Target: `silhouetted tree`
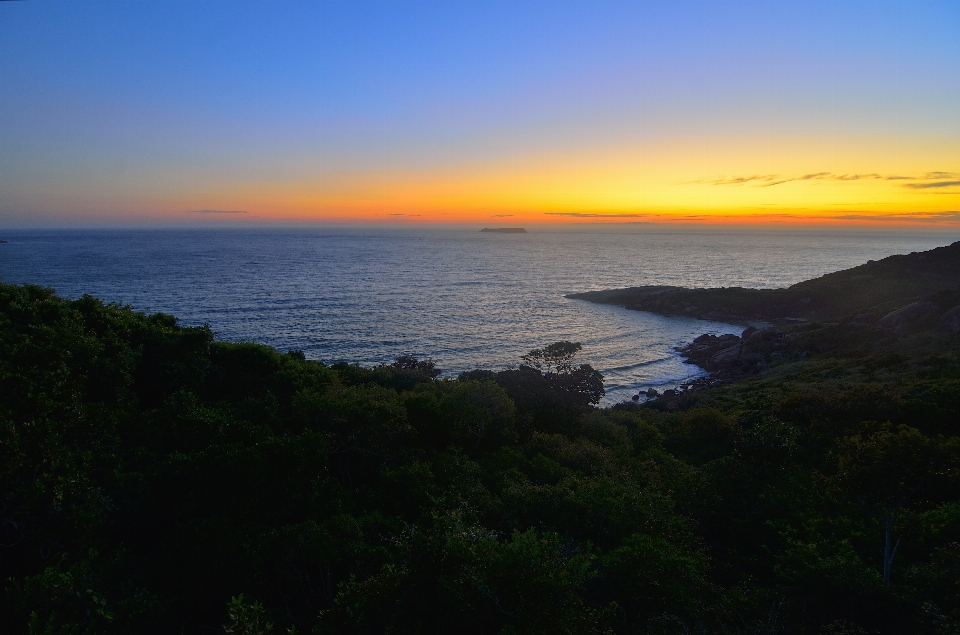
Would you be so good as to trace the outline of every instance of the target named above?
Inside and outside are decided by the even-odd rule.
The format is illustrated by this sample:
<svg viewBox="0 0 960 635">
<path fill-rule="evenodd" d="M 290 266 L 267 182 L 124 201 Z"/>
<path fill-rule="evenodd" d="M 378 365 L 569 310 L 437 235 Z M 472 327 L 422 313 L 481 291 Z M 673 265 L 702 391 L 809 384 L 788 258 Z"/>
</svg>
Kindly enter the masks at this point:
<svg viewBox="0 0 960 635">
<path fill-rule="evenodd" d="M 432 378 L 438 377 L 442 371 L 436 367 L 434 361 L 429 358 L 421 361 L 417 357 L 409 355 L 402 355 L 397 357 L 391 366 L 399 369 L 417 371 L 425 374 Z"/>
</svg>

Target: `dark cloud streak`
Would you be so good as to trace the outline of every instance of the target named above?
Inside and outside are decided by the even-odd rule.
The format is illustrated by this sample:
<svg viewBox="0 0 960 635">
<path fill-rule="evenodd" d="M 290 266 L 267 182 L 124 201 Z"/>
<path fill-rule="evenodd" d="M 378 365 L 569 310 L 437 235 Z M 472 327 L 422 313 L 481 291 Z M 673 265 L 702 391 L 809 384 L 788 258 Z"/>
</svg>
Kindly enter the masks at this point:
<svg viewBox="0 0 960 635">
<path fill-rule="evenodd" d="M 690 183 L 707 183 L 713 185 L 737 185 L 751 183 L 755 183 L 757 187 L 771 187 L 791 182 L 820 180 L 842 182 L 849 182 L 863 180 L 881 180 L 928 181 L 942 179 L 932 183 L 908 183 L 903 186 L 915 189 L 923 189 L 953 187 L 960 185 L 960 181 L 943 179 L 954 179 L 960 176 L 954 173 L 938 171 L 932 171 L 920 176 L 884 175 L 878 173 L 852 174 L 838 174 L 830 172 L 817 172 L 791 177 L 782 177 L 778 175 L 760 175 L 727 177 L 710 180 L 695 181 Z"/>
<path fill-rule="evenodd" d="M 747 177 L 733 177 L 726 179 L 719 179 L 712 181 L 706 181 L 709 183 L 715 185 L 726 185 L 747 183 L 753 181 L 770 181 L 779 178 L 779 175 L 773 174 L 768 175 L 755 175 Z"/>
<path fill-rule="evenodd" d="M 220 214 L 227 214 L 231 215 L 240 214 L 245 214 L 249 213 L 245 210 L 226 210 L 206 209 L 201 210 L 193 210 L 185 212 L 188 214 L 199 214 L 203 215 Z"/>
<path fill-rule="evenodd" d="M 613 214 L 595 213 L 567 212 L 544 212 L 545 215 L 581 218 L 639 218 L 650 217 L 652 214 L 638 213 L 617 213 Z"/>
<path fill-rule="evenodd" d="M 960 220 L 960 211 L 945 211 L 941 212 L 926 212 L 882 214 L 853 214 L 833 216 L 828 218 L 846 220 L 896 221 L 910 220 L 930 222 L 952 221 L 956 221 Z"/>
<path fill-rule="evenodd" d="M 925 183 L 912 183 L 904 184 L 904 186 L 913 189 L 921 189 L 940 188 L 960 186 L 960 179 L 955 181 L 941 181 Z"/>
</svg>

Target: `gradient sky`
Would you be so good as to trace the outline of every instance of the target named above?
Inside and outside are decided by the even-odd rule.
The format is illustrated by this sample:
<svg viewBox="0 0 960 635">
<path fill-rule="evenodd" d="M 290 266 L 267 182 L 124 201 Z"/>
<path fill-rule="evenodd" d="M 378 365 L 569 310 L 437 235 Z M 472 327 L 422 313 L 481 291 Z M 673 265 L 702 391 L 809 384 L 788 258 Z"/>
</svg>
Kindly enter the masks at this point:
<svg viewBox="0 0 960 635">
<path fill-rule="evenodd" d="M 0 224 L 8 226 L 289 221 L 463 221 L 506 224 L 586 220 L 727 220 L 817 222 L 902 222 L 960 226 L 960 1 L 760 2 L 422 2 L 63 2 L 0 2 Z"/>
</svg>

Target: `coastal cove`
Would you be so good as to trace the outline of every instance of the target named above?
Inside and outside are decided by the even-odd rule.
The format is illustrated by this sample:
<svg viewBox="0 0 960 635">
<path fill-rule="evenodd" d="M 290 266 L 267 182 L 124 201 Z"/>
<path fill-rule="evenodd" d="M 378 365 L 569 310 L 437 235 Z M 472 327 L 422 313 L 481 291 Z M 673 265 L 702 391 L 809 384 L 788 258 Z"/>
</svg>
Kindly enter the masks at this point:
<svg viewBox="0 0 960 635">
<path fill-rule="evenodd" d="M 66 301 L 39 286 L 0 284 L 0 404 L 4 418 L 2 475 L 5 600 L 0 609 L 7 624 L 46 625 L 45 632 L 150 633 L 260 632 L 405 633 L 684 633 L 851 633 L 949 635 L 957 619 L 960 522 L 960 287 L 947 288 L 876 318 L 869 310 L 831 322 L 811 322 L 697 337 L 684 353 L 715 371 L 695 389 L 601 408 L 602 377 L 581 358 L 581 345 L 561 340 L 527 352 L 518 366 L 497 372 L 478 368 L 444 379 L 432 361 L 406 355 L 372 368 L 346 363 L 325 364 L 258 344 L 217 341 L 208 327 L 181 327 L 173 315 L 141 313 L 88 296 Z"/>
<path fill-rule="evenodd" d="M 0 2 L 0 635 L 960 635 L 960 82 L 960 0 L 901 2 L 727 0 L 575 2 L 314 1 L 86 2 Z"/>
<path fill-rule="evenodd" d="M 525 234 L 480 233 L 477 227 L 317 227 L 278 229 L 87 230 L 8 231 L 0 253 L 0 281 L 52 286 L 61 296 L 74 299 L 86 293 L 141 310 L 175 314 L 185 326 L 208 323 L 221 341 L 257 341 L 282 351 L 301 350 L 308 359 L 369 365 L 388 363 L 403 353 L 432 358 L 447 378 L 478 367 L 498 370 L 517 365 L 523 353 L 555 340 L 581 341 L 583 359 L 605 374 L 607 393 L 604 405 L 628 399 L 639 391 L 671 389 L 704 375 L 697 367 L 686 363 L 676 349 L 705 333 L 720 336 L 743 332 L 735 315 L 701 321 L 698 315 L 665 316 L 563 297 L 572 293 L 642 284 L 684 287 L 781 287 L 893 254 L 928 249 L 950 242 L 942 233 L 736 230 L 627 226 L 528 227 Z"/>
<path fill-rule="evenodd" d="M 960 241 L 950 245 L 922 252 L 890 256 L 879 261 L 871 261 L 846 270 L 831 272 L 815 279 L 803 281 L 786 288 L 772 289 L 757 289 L 736 287 L 696 289 L 668 286 L 648 286 L 570 294 L 566 297 L 661 314 L 727 321 L 749 326 L 759 322 L 785 324 L 813 321 L 832 321 L 857 315 L 861 321 L 877 321 L 890 312 L 923 299 L 930 294 L 954 288 L 960 283 Z"/>
<path fill-rule="evenodd" d="M 704 333 L 678 349 L 685 359 L 710 373 L 709 377 L 697 379 L 689 388 L 711 386 L 761 373 L 776 365 L 820 353 L 827 349 L 856 351 L 859 345 L 867 355 L 869 349 L 906 334 L 930 331 L 945 334 L 960 332 L 960 241 L 932 250 L 892 256 L 778 289 L 720 288 L 696 289 L 668 286 L 649 286 L 571 294 L 566 297 L 661 315 L 719 319 L 747 326 L 741 335 Z M 846 330 L 846 348 L 837 340 L 836 329 Z M 825 346 L 823 340 L 825 332 L 831 343 Z M 682 391 L 669 390 L 669 396 Z"/>
</svg>

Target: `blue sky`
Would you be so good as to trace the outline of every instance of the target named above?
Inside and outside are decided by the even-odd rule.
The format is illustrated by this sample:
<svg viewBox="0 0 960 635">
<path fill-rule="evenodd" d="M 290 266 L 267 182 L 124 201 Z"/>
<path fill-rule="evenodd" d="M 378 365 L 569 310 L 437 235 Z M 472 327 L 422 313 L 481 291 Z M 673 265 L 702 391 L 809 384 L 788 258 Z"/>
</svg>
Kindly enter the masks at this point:
<svg viewBox="0 0 960 635">
<path fill-rule="evenodd" d="M 637 157 L 638 173 L 654 175 L 650 156 L 663 152 L 683 173 L 682 158 L 669 148 L 724 144 L 737 149 L 730 170 L 768 162 L 773 173 L 794 168 L 778 154 L 788 138 L 824 136 L 842 145 L 863 137 L 886 152 L 883 161 L 849 158 L 849 170 L 896 170 L 899 148 L 911 173 L 960 170 L 950 146 L 960 135 L 960 3 L 954 2 L 379 2 L 60 2 L 30 0 L 0 3 L 0 223 L 131 221 L 170 218 L 196 207 L 243 206 L 261 215 L 323 218 L 370 212 L 394 199 L 407 206 L 465 206 L 488 190 L 493 201 L 508 172 L 529 171 L 528 189 L 546 201 L 563 200 L 537 173 L 535 165 L 557 165 L 557 173 L 581 175 L 585 190 L 603 188 L 601 156 Z M 718 168 L 692 154 L 686 171 L 705 177 Z M 391 184 L 396 177 L 421 184 L 415 193 Z M 448 203 L 438 203 L 422 192 L 449 190 Z M 654 193 L 662 176 L 643 176 Z"/>
</svg>

